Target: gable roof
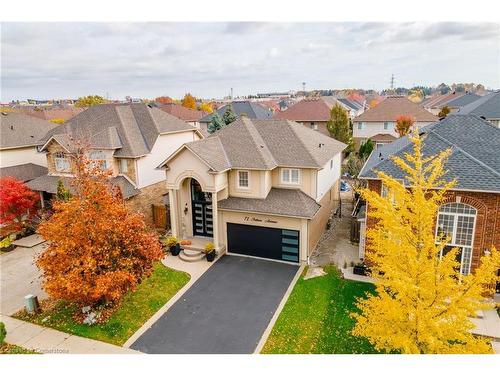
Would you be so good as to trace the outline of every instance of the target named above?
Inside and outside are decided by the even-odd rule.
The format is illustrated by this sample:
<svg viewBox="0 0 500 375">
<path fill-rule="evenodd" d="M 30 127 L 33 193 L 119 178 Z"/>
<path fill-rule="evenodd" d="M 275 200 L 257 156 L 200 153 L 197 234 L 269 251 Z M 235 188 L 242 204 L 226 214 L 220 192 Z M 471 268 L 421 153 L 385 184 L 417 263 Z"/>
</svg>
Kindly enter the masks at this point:
<svg viewBox="0 0 500 375">
<path fill-rule="evenodd" d="M 451 147 L 452 152 L 445 164 L 446 174 L 445 179 L 450 180 L 456 177 L 457 183 L 454 189 L 500 192 L 500 154 L 497 149 L 500 142 L 500 129 L 494 127 L 489 123 L 477 116 L 471 115 L 458 115 L 452 114 L 442 120 L 424 127 L 420 131 L 424 135 L 423 144 L 423 156 L 433 155 Z M 389 144 L 374 150 L 360 172 L 359 177 L 370 179 L 377 178 L 376 171 L 381 171 L 396 178 L 405 179 L 405 173 L 391 161 L 391 156 L 404 157 L 405 152 L 412 152 L 412 144 L 406 135 Z"/>
<path fill-rule="evenodd" d="M 483 117 L 487 119 L 500 119 L 500 91 L 495 91 L 497 92 L 490 93 L 463 107 L 456 113 L 461 114 L 470 114 L 477 115 Z"/>
<path fill-rule="evenodd" d="M 419 104 L 425 108 L 433 108 L 442 106 L 445 103 L 458 98 L 464 95 L 466 93 L 459 93 L 454 91 L 447 94 L 441 94 L 432 96 L 425 99 L 424 98 L 423 102 Z"/>
<path fill-rule="evenodd" d="M 206 123 L 210 122 L 214 114 L 217 113 L 222 117 L 224 114 L 228 106 L 232 106 L 233 111 L 238 119 L 243 113 L 247 117 L 251 119 L 270 119 L 273 114 L 271 110 L 266 108 L 255 102 L 247 101 L 236 101 L 221 107 L 211 114 L 208 114 L 200 119 L 199 122 Z"/>
<path fill-rule="evenodd" d="M 68 106 L 63 108 L 57 107 L 46 108 L 36 109 L 20 110 L 22 113 L 45 120 L 62 119 L 66 121 L 70 119 L 84 110 L 83 108 L 71 107 Z"/>
<path fill-rule="evenodd" d="M 110 149 L 116 150 L 114 155 L 118 157 L 139 157 L 149 153 L 160 134 L 188 131 L 197 131 L 196 128 L 169 114 L 156 108 L 141 103 L 133 104 L 105 104 L 92 106 L 66 123 L 49 132 L 43 139 L 45 144 L 52 137 L 64 137 L 63 141 L 70 143 L 72 138 L 87 143 L 91 148 Z"/>
<path fill-rule="evenodd" d="M 346 145 L 332 138 L 288 120 L 253 120 L 243 117 L 221 129 L 207 138 L 187 143 L 184 146 L 193 152 L 209 166 L 213 171 L 220 172 L 232 168 L 243 168 L 248 169 L 271 170 L 278 166 L 285 167 L 311 168 L 320 169 L 334 156 L 342 151 Z M 166 164 L 176 155 L 174 154 L 159 166 Z"/>
<path fill-rule="evenodd" d="M 355 121 L 376 122 L 391 121 L 395 121 L 398 116 L 403 115 L 408 115 L 414 117 L 416 122 L 432 122 L 437 120 L 438 118 L 417 104 L 412 102 L 404 97 L 389 96 L 373 108 L 367 110 L 353 120 Z"/>
<path fill-rule="evenodd" d="M 175 103 L 169 103 L 167 104 L 158 104 L 157 108 L 174 116 L 184 121 L 192 122 L 199 121 L 203 117 L 207 115 L 207 112 L 187 108 L 179 104 Z"/>
<path fill-rule="evenodd" d="M 306 98 L 293 105 L 284 111 L 276 113 L 274 116 L 275 119 L 283 119 L 302 122 L 305 121 L 312 121 L 325 122 L 330 119 L 330 111 L 333 105 L 320 98 Z"/>
<path fill-rule="evenodd" d="M 443 106 L 454 107 L 462 107 L 468 104 L 472 103 L 481 98 L 481 96 L 474 93 L 467 93 L 465 94 L 448 101 L 444 102 Z"/>
<path fill-rule="evenodd" d="M 11 112 L 6 113 L 2 112 L 0 115 L 0 149 L 16 148 L 34 146 L 42 144 L 40 138 L 46 135 L 49 131 L 58 127 L 58 125 L 34 117 L 19 113 Z"/>
<path fill-rule="evenodd" d="M 0 168 L 0 177 L 8 177 L 6 176 L 12 177 L 20 181 L 24 182 L 29 181 L 37 177 L 47 174 L 48 170 L 47 168 L 36 164 L 29 163 L 19 165 Z"/>
</svg>

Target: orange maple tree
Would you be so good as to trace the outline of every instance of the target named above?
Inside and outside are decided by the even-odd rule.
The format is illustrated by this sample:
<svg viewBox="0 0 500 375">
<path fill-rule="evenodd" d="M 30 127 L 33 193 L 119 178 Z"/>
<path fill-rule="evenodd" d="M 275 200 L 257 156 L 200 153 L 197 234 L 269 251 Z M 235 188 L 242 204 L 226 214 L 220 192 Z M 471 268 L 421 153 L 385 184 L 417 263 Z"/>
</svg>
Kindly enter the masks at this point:
<svg viewBox="0 0 500 375">
<path fill-rule="evenodd" d="M 155 101 L 161 104 L 168 104 L 173 103 L 173 99 L 168 96 L 162 96 L 155 98 Z"/>
<path fill-rule="evenodd" d="M 43 289 L 53 298 L 92 305 L 119 301 L 125 293 L 133 288 L 152 272 L 153 264 L 162 257 L 162 251 L 157 236 L 147 228 L 142 215 L 128 210 L 121 196 L 120 190 L 109 182 L 110 172 L 102 171 L 97 165 L 93 165 L 81 154 L 74 157 L 76 173 L 71 185 L 73 190 L 69 200 L 53 200 L 53 216 L 39 226 L 38 231 L 48 242 L 48 246 L 37 259 L 37 265 L 42 271 Z"/>
<path fill-rule="evenodd" d="M 413 117 L 405 115 L 401 115 L 396 118 L 396 122 L 395 129 L 398 134 L 402 137 L 408 134 L 410 131 L 415 121 Z"/>
</svg>

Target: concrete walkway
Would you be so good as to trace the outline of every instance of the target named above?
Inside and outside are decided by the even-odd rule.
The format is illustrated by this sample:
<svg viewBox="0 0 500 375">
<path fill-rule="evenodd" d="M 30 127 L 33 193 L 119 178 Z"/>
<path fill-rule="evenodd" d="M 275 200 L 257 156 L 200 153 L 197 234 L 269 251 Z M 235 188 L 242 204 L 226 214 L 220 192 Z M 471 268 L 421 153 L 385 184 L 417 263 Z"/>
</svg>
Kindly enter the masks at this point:
<svg viewBox="0 0 500 375">
<path fill-rule="evenodd" d="M 37 234 L 34 234 L 20 239 L 13 242 L 13 244 L 19 247 L 31 248 L 40 244 L 44 243 L 45 241 L 41 236 Z"/>
<path fill-rule="evenodd" d="M 4 322 L 7 330 L 6 342 L 43 353 L 48 354 L 138 354 L 139 352 L 129 349 L 98 341 L 73 335 L 19 320 L 4 315 L 0 315 L 0 321 Z"/>
</svg>

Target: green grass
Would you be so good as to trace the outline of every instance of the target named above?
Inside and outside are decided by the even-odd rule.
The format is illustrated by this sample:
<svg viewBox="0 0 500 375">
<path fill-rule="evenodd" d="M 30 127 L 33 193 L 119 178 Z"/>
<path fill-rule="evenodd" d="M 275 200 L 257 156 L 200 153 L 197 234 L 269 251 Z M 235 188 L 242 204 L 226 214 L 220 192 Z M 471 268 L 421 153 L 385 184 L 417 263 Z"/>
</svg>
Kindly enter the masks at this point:
<svg viewBox="0 0 500 375">
<path fill-rule="evenodd" d="M 60 300 L 53 309 L 32 316 L 22 311 L 13 316 L 17 318 L 65 332 L 118 345 L 123 345 L 131 335 L 135 332 L 157 311 L 189 281 L 190 276 L 186 273 L 167 268 L 162 263 L 157 263 L 152 275 L 141 284 L 135 290 L 125 295 L 121 304 L 106 323 L 89 326 L 84 324 L 78 324 L 73 321 L 72 316 L 76 309 L 76 305 Z"/>
<path fill-rule="evenodd" d="M 321 354 L 343 353 L 347 354 L 362 353 L 376 353 L 375 349 L 365 338 L 352 336 L 350 333 L 354 325 L 354 320 L 348 315 L 356 309 L 354 305 L 356 297 L 362 297 L 367 292 L 373 292 L 375 287 L 371 284 L 346 280 L 339 278 L 339 272 L 334 266 L 329 266 L 324 268 L 328 275 L 307 280 L 302 277 L 298 280 L 277 321 L 261 353 L 286 354 L 316 353 Z"/>
<path fill-rule="evenodd" d="M 40 354 L 39 352 L 22 347 L 16 345 L 5 343 L 1 345 L 0 346 L 0 354 Z"/>
</svg>

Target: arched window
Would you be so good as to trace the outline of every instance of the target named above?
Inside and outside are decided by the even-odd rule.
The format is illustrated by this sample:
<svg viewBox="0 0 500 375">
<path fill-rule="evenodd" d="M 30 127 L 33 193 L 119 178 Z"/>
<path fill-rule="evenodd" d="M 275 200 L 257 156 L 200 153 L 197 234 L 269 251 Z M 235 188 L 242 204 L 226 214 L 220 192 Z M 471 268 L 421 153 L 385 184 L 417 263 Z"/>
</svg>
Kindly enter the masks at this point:
<svg viewBox="0 0 500 375">
<path fill-rule="evenodd" d="M 462 274 L 466 275 L 470 273 L 474 234 L 477 211 L 474 207 L 461 203 L 449 203 L 441 206 L 438 212 L 436 231 L 436 237 L 444 235 L 449 239 L 447 246 L 443 249 L 442 256 L 453 248 L 458 247 L 459 251 L 457 256 L 457 260 L 461 265 L 460 270 Z"/>
<path fill-rule="evenodd" d="M 58 172 L 70 172 L 71 170 L 71 166 L 69 158 L 63 153 L 62 152 L 58 152 L 54 154 L 54 160 L 55 170 Z"/>
<path fill-rule="evenodd" d="M 92 166 L 97 167 L 98 167 L 104 170 L 108 168 L 108 165 L 105 153 L 101 150 L 98 150 L 90 152 L 89 157 L 91 161 Z"/>
</svg>

